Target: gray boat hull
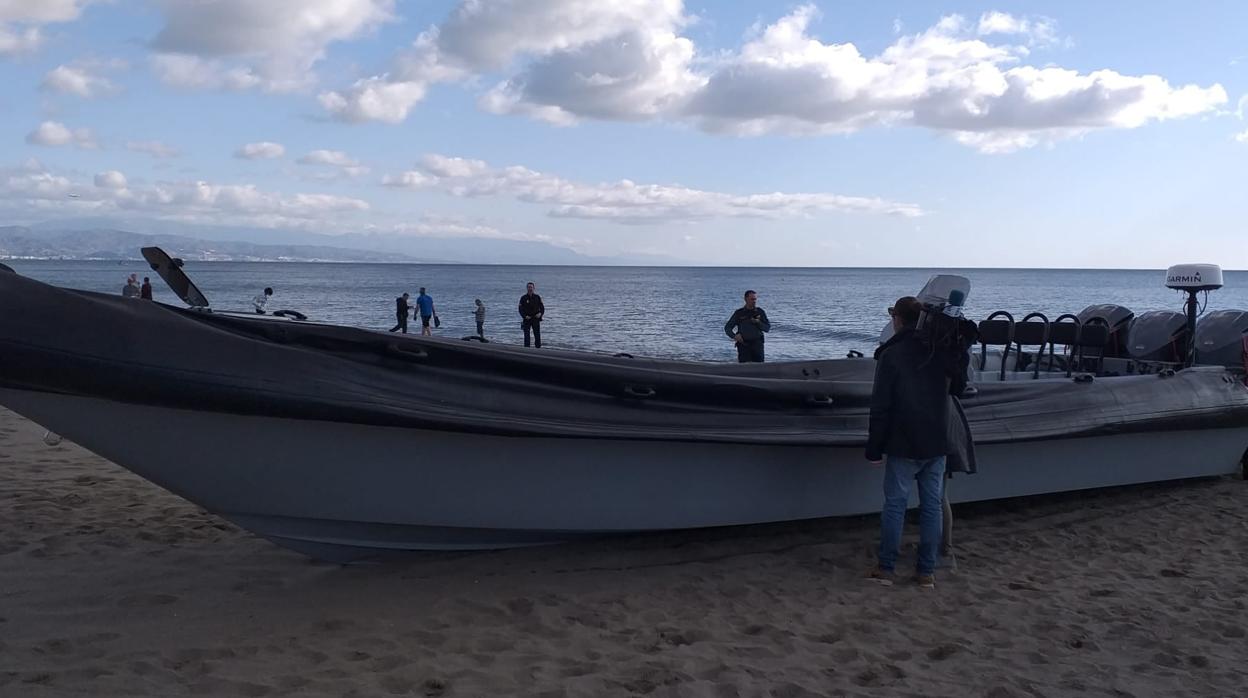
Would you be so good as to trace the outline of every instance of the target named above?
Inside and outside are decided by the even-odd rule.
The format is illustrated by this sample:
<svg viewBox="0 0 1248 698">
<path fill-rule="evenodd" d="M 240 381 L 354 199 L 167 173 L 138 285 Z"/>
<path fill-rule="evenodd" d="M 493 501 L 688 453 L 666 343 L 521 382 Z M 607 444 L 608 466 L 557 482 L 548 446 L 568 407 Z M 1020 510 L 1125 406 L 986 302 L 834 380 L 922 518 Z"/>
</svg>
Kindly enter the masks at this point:
<svg viewBox="0 0 1248 698">
<path fill-rule="evenodd" d="M 0 389 L 2 404 L 151 481 L 273 542 L 325 560 L 350 561 L 410 550 L 483 549 L 545 544 L 610 534 L 725 526 L 864 514 L 879 511 L 881 471 L 866 464 L 860 448 L 495 436 L 177 409 L 44 392 Z M 979 448 L 979 474 L 957 479 L 950 494 L 955 503 L 1237 473 L 1248 444 L 1247 426 L 984 444 Z"/>
</svg>

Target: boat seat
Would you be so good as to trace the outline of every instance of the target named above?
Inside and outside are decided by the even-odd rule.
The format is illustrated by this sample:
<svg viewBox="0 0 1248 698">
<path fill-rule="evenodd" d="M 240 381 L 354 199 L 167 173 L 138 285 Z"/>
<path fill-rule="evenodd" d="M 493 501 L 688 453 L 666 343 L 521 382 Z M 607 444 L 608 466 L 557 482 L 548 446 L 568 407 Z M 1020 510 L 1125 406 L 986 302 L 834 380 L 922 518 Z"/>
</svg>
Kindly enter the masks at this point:
<svg viewBox="0 0 1248 698">
<path fill-rule="evenodd" d="M 1086 355 L 1089 349 L 1095 349 L 1097 353 L 1095 361 L 1095 373 L 1100 374 L 1103 369 L 1106 347 L 1109 343 L 1111 335 L 1111 329 L 1101 318 L 1095 318 L 1082 325 L 1076 344 L 1078 351 L 1077 363 L 1081 369 L 1085 368 L 1086 360 Z"/>
<path fill-rule="evenodd" d="M 1015 323 L 1012 315 L 1005 311 L 996 311 L 978 324 L 978 330 L 981 350 L 979 370 L 984 371 L 988 355 L 987 348 L 991 346 L 1003 346 L 1000 368 L 1000 380 L 1004 380 L 1011 346 L 1014 341 Z"/>
<path fill-rule="evenodd" d="M 1063 359 L 1067 377 L 1071 375 L 1074 356 L 1078 343 L 1082 324 L 1075 314 L 1066 313 L 1061 315 L 1051 323 L 1049 337 L 1049 361 L 1048 370 L 1053 372 L 1055 360 L 1055 346 L 1059 344 L 1064 345 Z"/>
<path fill-rule="evenodd" d="M 1016 371 L 1027 369 L 1029 359 L 1033 367 L 1032 374 L 1033 379 L 1038 378 L 1045 349 L 1049 345 L 1050 323 L 1045 314 L 1038 312 L 1031 312 L 1014 326 L 1014 343 L 1016 347 Z M 1032 357 L 1024 353 L 1023 346 L 1039 346 L 1036 355 Z"/>
</svg>

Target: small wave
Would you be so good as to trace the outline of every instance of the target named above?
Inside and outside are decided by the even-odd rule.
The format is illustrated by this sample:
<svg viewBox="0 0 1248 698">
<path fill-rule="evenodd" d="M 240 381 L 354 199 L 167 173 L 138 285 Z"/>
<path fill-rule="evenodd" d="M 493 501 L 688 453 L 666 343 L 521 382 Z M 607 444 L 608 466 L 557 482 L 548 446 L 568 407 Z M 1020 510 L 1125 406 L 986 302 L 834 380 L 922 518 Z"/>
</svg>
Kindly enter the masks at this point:
<svg viewBox="0 0 1248 698">
<path fill-rule="evenodd" d="M 831 328 L 819 328 L 797 325 L 791 325 L 780 323 L 773 323 L 771 333 L 773 335 L 781 334 L 819 340 L 874 342 L 879 338 L 879 331 L 871 332 L 859 330 Z"/>
</svg>

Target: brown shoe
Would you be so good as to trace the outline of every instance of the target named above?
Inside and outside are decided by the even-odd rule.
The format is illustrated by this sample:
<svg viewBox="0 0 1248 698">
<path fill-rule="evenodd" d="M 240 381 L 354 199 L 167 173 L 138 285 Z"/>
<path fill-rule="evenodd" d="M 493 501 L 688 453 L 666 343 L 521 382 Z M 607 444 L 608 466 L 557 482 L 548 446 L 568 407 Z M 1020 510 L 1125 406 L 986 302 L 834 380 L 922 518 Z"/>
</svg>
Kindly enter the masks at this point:
<svg viewBox="0 0 1248 698">
<path fill-rule="evenodd" d="M 868 580 L 884 586 L 892 586 L 894 583 L 894 574 L 890 572 L 881 569 L 877 566 L 872 568 L 867 575 Z"/>
<path fill-rule="evenodd" d="M 935 587 L 935 582 L 934 575 L 916 575 L 915 582 L 922 588 L 927 588 L 931 589 Z"/>
</svg>

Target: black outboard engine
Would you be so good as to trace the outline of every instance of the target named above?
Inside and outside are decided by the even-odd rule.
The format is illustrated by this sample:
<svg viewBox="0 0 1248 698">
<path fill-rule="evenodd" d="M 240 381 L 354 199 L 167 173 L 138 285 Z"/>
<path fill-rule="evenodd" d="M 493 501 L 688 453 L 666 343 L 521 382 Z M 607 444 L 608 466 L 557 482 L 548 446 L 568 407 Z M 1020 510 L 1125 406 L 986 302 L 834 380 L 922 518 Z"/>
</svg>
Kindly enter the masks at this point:
<svg viewBox="0 0 1248 698">
<path fill-rule="evenodd" d="M 1220 310 L 1208 312 L 1198 320 L 1195 337 L 1196 353 L 1196 363 L 1203 365 L 1220 365 L 1242 371 L 1248 364 L 1248 356 L 1245 342 L 1248 338 L 1248 311 L 1240 310 Z"/>
<path fill-rule="evenodd" d="M 1129 357 L 1137 361 L 1149 362 L 1182 363 L 1185 357 L 1188 340 L 1187 318 L 1184 313 L 1168 310 L 1157 310 L 1143 313 L 1136 317 L 1129 327 L 1127 346 Z"/>
<path fill-rule="evenodd" d="M 1089 305 L 1077 315 L 1080 324 L 1086 324 L 1093 320 L 1102 322 L 1109 327 L 1109 337 L 1105 346 L 1104 353 L 1105 358 L 1127 358 L 1129 354 L 1127 347 L 1127 341 L 1128 329 L 1135 317 L 1134 312 L 1123 306 L 1111 304 Z"/>
</svg>

